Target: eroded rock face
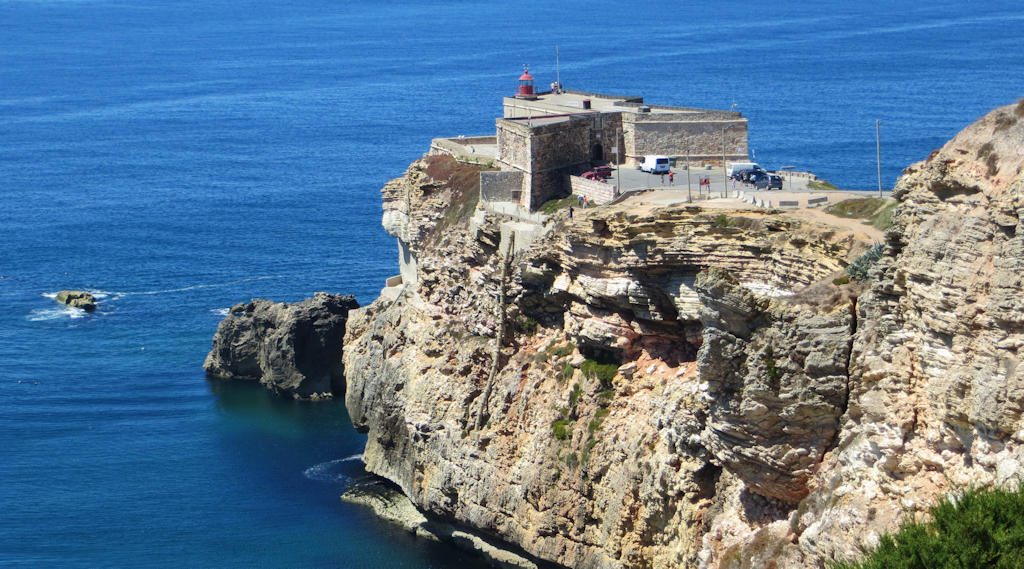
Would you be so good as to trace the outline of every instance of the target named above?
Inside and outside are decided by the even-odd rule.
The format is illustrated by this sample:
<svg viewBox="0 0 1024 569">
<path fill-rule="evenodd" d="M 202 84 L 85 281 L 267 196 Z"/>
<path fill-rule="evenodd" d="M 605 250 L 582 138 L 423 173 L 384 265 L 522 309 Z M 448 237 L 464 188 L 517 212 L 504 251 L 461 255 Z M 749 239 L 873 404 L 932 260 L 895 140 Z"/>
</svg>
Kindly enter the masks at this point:
<svg viewBox="0 0 1024 569">
<path fill-rule="evenodd" d="M 209 376 L 233 379 L 254 380 L 276 391 L 301 399 L 327 398 L 344 390 L 343 365 L 341 359 L 342 345 L 348 313 L 359 305 L 351 295 L 335 295 L 319 292 L 312 298 L 296 303 L 278 303 L 262 299 L 234 306 L 227 317 L 221 322 L 213 339 L 213 346 L 204 363 L 204 368 Z"/>
<path fill-rule="evenodd" d="M 367 468 L 396 482 L 419 507 L 519 545 L 532 555 L 570 567 L 821 568 L 828 559 L 851 557 L 952 488 L 1014 481 L 1024 461 L 1024 377 L 1018 364 L 1024 340 L 1024 152 L 1024 103 L 999 109 L 968 128 L 925 162 L 910 167 L 895 191 L 902 203 L 865 291 L 833 295 L 842 302 L 818 303 L 757 294 L 764 290 L 793 291 L 831 276 L 865 249 L 851 234 L 772 212 L 614 206 L 556 218 L 547 234 L 512 262 L 506 289 L 507 340 L 499 348 L 491 398 L 482 402 L 498 337 L 501 258 L 496 251 L 497 220 L 486 220 L 472 237 L 456 222 L 438 234 L 430 224 L 451 221 L 441 206 L 451 194 L 420 165 L 386 187 L 388 230 L 404 239 L 420 277 L 392 302 L 381 300 L 352 314 L 346 341 L 347 405 L 355 425 L 368 432 Z"/>
<path fill-rule="evenodd" d="M 704 336 L 699 359 L 700 378 L 709 383 L 710 405 L 703 441 L 707 449 L 754 493 L 795 505 L 809 493 L 808 483 L 824 455 L 834 444 L 840 418 L 847 408 L 847 369 L 854 329 L 852 306 L 841 306 L 825 314 L 756 295 L 740 286 L 730 274 L 718 268 L 702 272 L 696 283 L 703 305 Z"/>
<path fill-rule="evenodd" d="M 1024 102 L 995 110 L 963 131 L 925 161 L 909 167 L 894 189 L 901 203 L 886 242 L 886 253 L 873 275 L 876 284 L 858 302 L 858 328 L 852 352 L 850 402 L 836 450 L 822 463 L 817 483 L 821 488 L 805 501 L 798 523 L 801 547 L 828 557 L 856 555 L 858 544 L 872 545 L 880 532 L 894 530 L 907 512 L 923 512 L 940 494 L 967 486 L 1016 483 L 1021 477 L 1024 454 L 1024 374 L 1019 366 L 1024 338 L 1024 181 Z"/>
<path fill-rule="evenodd" d="M 698 377 L 697 352 L 703 341 L 698 275 L 708 267 L 726 267 L 741 283 L 792 290 L 839 270 L 865 246 L 849 235 L 775 213 L 690 208 L 578 210 L 572 220 L 563 214 L 547 234 L 513 262 L 506 287 L 508 338 L 499 354 L 491 398 L 483 403 L 499 322 L 498 302 L 502 261 L 495 248 L 498 220 L 487 220 L 473 236 L 457 223 L 440 236 L 424 227 L 424 220 L 443 218 L 435 211 L 416 210 L 443 206 L 448 190 L 426 175 L 426 166 L 416 163 L 406 177 L 386 185 L 386 223 L 414 255 L 419 278 L 392 302 L 380 300 L 351 314 L 346 337 L 347 407 L 355 425 L 369 434 L 364 457 L 368 469 L 397 483 L 419 507 L 451 520 L 476 527 L 520 546 L 533 556 L 573 567 L 678 567 L 698 564 L 709 515 L 724 508 L 718 487 L 742 490 L 741 475 L 754 466 L 717 458 L 703 440 L 709 418 L 709 384 Z M 735 507 L 776 512 L 780 501 L 743 495 Z M 602 378 L 588 366 L 605 362 L 612 374 Z"/>
</svg>

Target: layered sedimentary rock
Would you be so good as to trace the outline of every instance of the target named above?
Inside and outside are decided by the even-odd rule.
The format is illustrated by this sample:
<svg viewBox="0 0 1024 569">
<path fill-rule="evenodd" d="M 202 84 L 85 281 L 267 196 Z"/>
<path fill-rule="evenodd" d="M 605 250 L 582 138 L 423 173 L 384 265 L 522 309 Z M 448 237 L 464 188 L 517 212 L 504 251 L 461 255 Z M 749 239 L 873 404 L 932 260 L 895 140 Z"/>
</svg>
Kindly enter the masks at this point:
<svg viewBox="0 0 1024 569">
<path fill-rule="evenodd" d="M 451 189 L 452 173 L 421 161 L 385 189 L 385 227 L 400 239 L 409 276 L 402 292 L 351 313 L 346 340 L 347 405 L 355 425 L 368 432 L 366 467 L 392 480 L 421 508 L 519 545 L 530 554 L 570 567 L 821 567 L 827 559 L 851 557 L 897 526 L 906 512 L 922 512 L 939 494 L 965 485 L 1006 483 L 1020 476 L 1024 435 L 1024 380 L 1017 364 L 1024 337 L 1024 244 L 1022 240 L 1024 104 L 997 110 L 969 128 L 926 161 L 910 167 L 895 191 L 901 203 L 885 241 L 884 255 L 860 287 L 832 285 L 832 278 L 868 246 L 848 232 L 772 211 L 617 205 L 555 216 L 534 246 L 510 258 L 498 250 L 501 220 L 489 216 L 471 233 L 459 222 L 467 194 Z M 829 288 L 826 302 L 814 295 Z"/>
<path fill-rule="evenodd" d="M 351 295 L 335 295 L 319 292 L 313 297 L 297 303 L 278 303 L 258 298 L 249 303 L 232 306 L 228 315 L 219 325 L 213 340 L 213 346 L 204 363 L 204 368 L 210 376 L 230 379 L 255 380 L 275 391 L 301 399 L 325 398 L 344 391 L 344 371 L 341 356 L 345 327 L 349 311 L 359 306 Z"/>
</svg>

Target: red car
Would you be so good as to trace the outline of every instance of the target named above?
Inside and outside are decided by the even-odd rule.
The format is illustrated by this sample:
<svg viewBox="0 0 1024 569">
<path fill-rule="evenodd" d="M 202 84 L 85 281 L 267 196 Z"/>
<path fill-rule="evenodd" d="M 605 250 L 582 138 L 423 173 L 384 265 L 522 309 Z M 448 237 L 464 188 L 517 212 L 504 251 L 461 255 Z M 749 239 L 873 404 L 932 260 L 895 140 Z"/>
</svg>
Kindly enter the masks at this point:
<svg viewBox="0 0 1024 569">
<path fill-rule="evenodd" d="M 599 174 L 594 171 L 589 171 L 582 174 L 582 177 L 585 179 L 604 182 L 604 178 Z"/>
<path fill-rule="evenodd" d="M 593 168 L 592 172 L 593 172 L 604 180 L 612 176 L 614 169 L 608 166 L 600 166 Z"/>
</svg>

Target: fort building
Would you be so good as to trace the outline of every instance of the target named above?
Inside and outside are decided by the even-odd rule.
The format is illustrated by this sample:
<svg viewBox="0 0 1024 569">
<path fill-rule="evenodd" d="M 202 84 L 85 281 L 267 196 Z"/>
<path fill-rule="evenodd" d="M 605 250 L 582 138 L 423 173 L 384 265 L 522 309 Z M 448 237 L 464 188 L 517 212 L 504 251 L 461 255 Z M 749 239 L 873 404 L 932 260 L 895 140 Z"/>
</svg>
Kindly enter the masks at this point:
<svg viewBox="0 0 1024 569">
<path fill-rule="evenodd" d="M 707 164 L 748 160 L 747 120 L 740 112 L 647 104 L 640 96 L 612 95 L 564 89 L 556 83 L 546 92 L 534 92 L 534 78 L 524 68 L 514 96 L 502 98 L 503 116 L 496 119 L 496 134 L 490 156 L 500 171 L 482 172 L 481 177 L 481 201 L 513 203 L 527 211 L 534 211 L 548 199 L 569 193 L 569 175 L 579 174 L 598 163 L 609 163 L 631 167 L 642 162 L 645 155 L 665 155 L 680 161 Z M 446 151 L 436 140 L 433 150 Z"/>
</svg>

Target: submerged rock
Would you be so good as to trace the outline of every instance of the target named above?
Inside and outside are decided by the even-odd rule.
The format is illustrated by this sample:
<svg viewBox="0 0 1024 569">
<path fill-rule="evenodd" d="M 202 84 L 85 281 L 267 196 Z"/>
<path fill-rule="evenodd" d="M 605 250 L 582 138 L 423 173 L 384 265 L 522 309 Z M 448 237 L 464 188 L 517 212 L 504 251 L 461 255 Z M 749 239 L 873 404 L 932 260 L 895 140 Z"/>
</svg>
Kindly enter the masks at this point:
<svg viewBox="0 0 1024 569">
<path fill-rule="evenodd" d="M 232 379 L 255 380 L 277 392 L 288 394 L 298 399 L 316 399 L 329 398 L 345 389 L 342 360 L 342 343 L 349 310 L 359 307 L 352 295 L 335 295 L 319 292 L 314 297 L 297 303 L 280 303 L 258 298 L 249 303 L 235 305 L 219 326 L 213 340 L 213 346 L 204 363 L 208 376 Z"/>
<path fill-rule="evenodd" d="M 97 307 L 94 296 L 88 292 L 72 290 L 63 290 L 58 292 L 55 300 L 60 303 L 74 308 L 78 308 L 89 312 L 94 311 Z"/>
</svg>

